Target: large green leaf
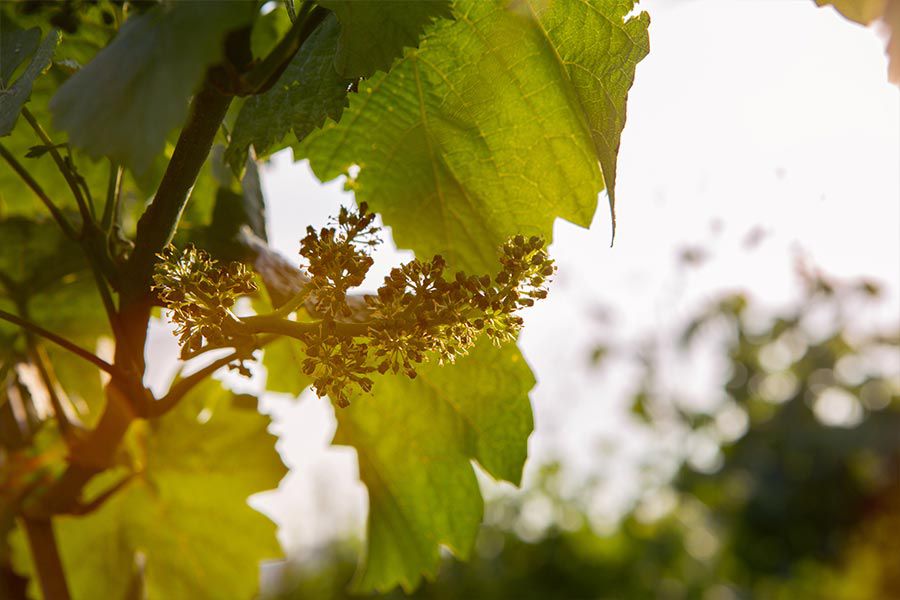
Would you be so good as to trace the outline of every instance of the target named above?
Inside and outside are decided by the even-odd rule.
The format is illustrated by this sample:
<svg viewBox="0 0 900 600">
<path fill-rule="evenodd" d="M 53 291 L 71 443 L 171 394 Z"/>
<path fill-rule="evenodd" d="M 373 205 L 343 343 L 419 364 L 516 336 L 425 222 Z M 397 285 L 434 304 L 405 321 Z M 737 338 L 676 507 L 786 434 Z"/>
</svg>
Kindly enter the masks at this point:
<svg viewBox="0 0 900 600">
<path fill-rule="evenodd" d="M 321 4 L 335 12 L 341 24 L 341 35 L 334 62 L 337 69 L 343 76 L 352 78 L 372 76 L 377 70 L 388 71 L 394 59 L 400 57 L 404 48 L 417 46 L 421 34 L 428 25 L 438 18 L 448 18 L 452 16 L 449 0 L 322 0 Z"/>
<path fill-rule="evenodd" d="M 333 61 L 338 41 L 339 26 L 333 16 L 329 16 L 306 41 L 275 84 L 266 93 L 248 98 L 244 104 L 236 122 L 226 160 L 237 171 L 244 167 L 249 147 L 252 143 L 258 156 L 264 156 L 274 149 L 287 145 L 284 138 L 292 131 L 299 141 L 325 122 L 326 117 L 338 120 L 347 103 L 346 98 L 351 80 L 338 75 L 334 68 Z"/>
<path fill-rule="evenodd" d="M 82 19 L 77 33 L 64 33 L 53 55 L 53 61 L 46 75 L 34 81 L 28 108 L 55 143 L 66 142 L 66 136 L 52 128 L 48 105 L 51 97 L 81 62 L 88 60 L 104 41 L 114 33 L 114 27 L 103 24 L 100 6 L 82 7 Z M 75 204 L 69 188 L 49 153 L 33 159 L 27 156 L 30 148 L 43 142 L 23 119 L 19 119 L 10 135 L 2 139 L 3 145 L 28 171 L 57 205 L 74 209 Z M 4 165 L 0 170 L 0 210 L 5 215 L 44 216 L 48 214 L 44 206 L 13 170 Z M 94 195 L 98 210 L 102 209 L 102 202 L 109 174 L 107 161 L 94 162 L 76 148 L 70 151 L 75 165 Z M 137 183 L 131 176 L 126 176 L 123 187 L 126 209 L 142 210 L 147 193 L 154 189 L 161 171 L 155 164 L 156 172 Z M 0 3 L 0 19 L 5 27 L 12 28 L 11 5 Z M 16 12 L 15 17 L 17 25 L 43 24 L 42 20 L 35 15 L 25 17 Z"/>
<path fill-rule="evenodd" d="M 415 587 L 423 575 L 433 577 L 439 564 L 441 545 L 449 548 L 459 557 L 468 557 L 481 521 L 483 504 L 470 460 L 475 460 L 492 476 L 518 484 L 526 455 L 526 444 L 533 425 L 527 393 L 534 381 L 520 353 L 513 345 L 498 349 L 484 341 L 468 356 L 451 365 L 423 365 L 414 381 L 398 375 L 376 378 L 374 395 L 356 398 L 349 408 L 336 411 L 339 424 L 334 443 L 356 447 L 359 459 L 360 475 L 369 490 L 368 548 L 366 558 L 354 581 L 358 591 L 385 590 L 400 584 L 407 591 Z"/>
<path fill-rule="evenodd" d="M 213 380 L 198 388 L 173 412 L 138 433 L 133 446 L 144 451 L 135 465 L 141 470 L 136 479 L 95 513 L 81 518 L 59 518 L 56 529 L 62 557 L 74 599 L 124 598 L 133 578 L 135 561 L 145 557 L 144 584 L 148 600 L 237 599 L 252 597 L 257 588 L 259 561 L 280 556 L 274 524 L 247 505 L 248 495 L 275 487 L 286 471 L 274 449 L 274 437 L 267 433 L 268 418 L 245 406 Z M 17 569 L 32 571 L 21 538 L 17 540 Z"/>
<path fill-rule="evenodd" d="M 141 173 L 147 170 L 154 159 L 164 148 L 166 136 L 183 122 L 187 114 L 189 96 L 199 84 L 207 67 L 222 57 L 224 35 L 251 21 L 257 3 L 247 0 L 211 0 L 204 2 L 165 2 L 127 21 L 114 40 L 87 65 L 65 83 L 51 102 L 55 126 L 69 133 L 71 143 L 83 148 L 94 157 L 107 156 Z"/>
<path fill-rule="evenodd" d="M 0 133 L 0 137 L 7 136 L 12 132 L 23 106 L 30 99 L 34 82 L 50 64 L 59 39 L 58 33 L 54 29 L 47 34 L 34 53 L 29 64 L 23 72 L 8 88 L 0 80 Z M 21 43 L 27 45 L 29 32 L 22 32 L 22 36 L 18 36 L 16 31 L 11 31 L 10 35 L 21 39 Z M 6 51 L 10 48 L 15 49 L 20 47 L 12 44 L 8 47 L 4 44 L 3 50 Z M 17 57 L 14 53 L 10 61 L 14 61 Z"/>
<path fill-rule="evenodd" d="M 6 16 L 5 12 L 0 12 L 0 89 L 8 87 L 14 73 L 19 66 L 35 52 L 41 40 L 41 32 L 39 28 L 21 29 L 11 22 Z"/>
<path fill-rule="evenodd" d="M 264 350 L 262 362 L 266 369 L 266 389 L 271 392 L 282 393 L 298 396 L 312 383 L 310 377 L 304 374 L 301 368 L 302 362 L 306 355 L 303 345 L 299 342 L 290 338 L 281 338 L 267 345 Z"/>
<path fill-rule="evenodd" d="M 477 271 L 493 268 L 496 248 L 512 234 L 539 233 L 549 237 L 554 217 L 562 217 L 585 226 L 590 223 L 605 177 L 612 204 L 619 136 L 625 120 L 625 103 L 637 62 L 648 53 L 647 14 L 626 18 L 634 4 L 629 0 L 559 0 L 554 2 L 462 0 L 456 4 L 455 21 L 440 20 L 422 42 L 386 74 L 379 74 L 363 83 L 338 125 L 332 122 L 308 137 L 294 156 L 308 158 L 317 176 L 324 181 L 360 169 L 350 183 L 358 198 L 382 213 L 398 244 L 425 255 L 441 252 L 452 263 Z"/>
</svg>

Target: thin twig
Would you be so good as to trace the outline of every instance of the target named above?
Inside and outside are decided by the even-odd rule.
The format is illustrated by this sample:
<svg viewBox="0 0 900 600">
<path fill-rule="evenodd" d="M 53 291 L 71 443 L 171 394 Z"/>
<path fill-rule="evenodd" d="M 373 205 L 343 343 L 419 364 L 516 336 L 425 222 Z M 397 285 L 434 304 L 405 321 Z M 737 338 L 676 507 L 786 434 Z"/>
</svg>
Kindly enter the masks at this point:
<svg viewBox="0 0 900 600">
<path fill-rule="evenodd" d="M 60 388 L 59 383 L 45 350 L 38 344 L 33 335 L 28 334 L 26 336 L 33 364 L 37 369 L 52 404 L 56 418 L 57 425 L 64 440 L 71 444 L 76 438 L 77 432 L 84 428 L 68 399 L 60 395 Z"/>
<path fill-rule="evenodd" d="M 101 229 L 106 232 L 110 231 L 114 216 L 117 216 L 124 170 L 123 168 L 110 160 L 110 172 L 107 189 L 106 201 L 101 219 Z"/>
<path fill-rule="evenodd" d="M 47 330 L 32 322 L 4 310 L 0 310 L 0 319 L 10 322 L 26 330 L 36 334 L 60 346 L 68 351 L 93 364 L 113 377 L 120 381 L 124 381 L 124 376 L 115 366 L 108 363 L 85 349 L 62 337 Z"/>
<path fill-rule="evenodd" d="M 62 157 L 52 140 L 27 107 L 22 107 L 22 114 L 35 132 L 45 145 L 72 192 L 77 204 L 83 220 L 82 228 L 83 232 L 93 221 L 90 209 L 83 195 L 79 184 L 71 170 Z"/>
<path fill-rule="evenodd" d="M 135 478 L 134 472 L 126 475 L 118 482 L 89 502 L 85 503 L 77 503 L 71 510 L 69 514 L 79 516 L 83 516 L 91 513 L 101 508 L 103 504 L 125 487 Z"/>
<path fill-rule="evenodd" d="M 308 11 L 306 2 L 291 28 L 267 56 L 248 73 L 243 78 L 241 95 L 247 95 L 264 93 L 276 82 L 299 49 L 330 12 L 318 6 Z"/>
<path fill-rule="evenodd" d="M 282 0 L 287 10 L 288 15 L 291 22 L 295 22 L 297 17 L 295 8 L 294 4 L 294 0 Z"/>
<path fill-rule="evenodd" d="M 287 318 L 292 313 L 304 305 L 311 293 L 310 286 L 305 286 L 301 290 L 273 312 L 271 315 L 283 318 Z"/>
<path fill-rule="evenodd" d="M 93 274 L 98 292 L 100 296 L 111 328 L 117 339 L 120 337 L 121 329 L 118 314 L 110 291 L 104 278 L 99 266 L 92 260 L 88 260 Z"/>
<path fill-rule="evenodd" d="M 232 362 L 247 357 L 246 350 L 235 350 L 235 351 L 209 364 L 174 384 L 165 396 L 149 407 L 147 417 L 150 418 L 162 416 L 176 406 L 179 401 L 195 387 L 218 370 Z M 265 336 L 258 341 L 257 348 L 261 348 L 274 340 L 277 336 Z"/>
<path fill-rule="evenodd" d="M 304 336 L 310 333 L 316 332 L 326 325 L 321 321 L 301 322 L 289 320 L 273 314 L 247 316 L 238 320 L 245 327 L 247 333 L 260 334 L 277 334 L 303 340 Z M 368 335 L 370 324 L 369 322 L 354 323 L 335 321 L 328 324 L 327 327 L 333 327 L 336 334 L 348 337 L 354 337 Z"/>
<path fill-rule="evenodd" d="M 47 208 L 66 236 L 74 240 L 78 237 L 74 229 L 60 210 L 53 202 L 37 182 L 4 146 L 0 143 L 0 154 L 4 159 L 13 169 L 30 189 L 35 193 Z"/>
<path fill-rule="evenodd" d="M 51 520 L 31 518 L 26 517 L 22 519 L 24 527 L 31 551 L 31 555 L 34 562 L 40 587 L 44 598 L 56 600 L 70 600 L 71 598 L 65 578 L 65 574 L 55 537 Z"/>
</svg>

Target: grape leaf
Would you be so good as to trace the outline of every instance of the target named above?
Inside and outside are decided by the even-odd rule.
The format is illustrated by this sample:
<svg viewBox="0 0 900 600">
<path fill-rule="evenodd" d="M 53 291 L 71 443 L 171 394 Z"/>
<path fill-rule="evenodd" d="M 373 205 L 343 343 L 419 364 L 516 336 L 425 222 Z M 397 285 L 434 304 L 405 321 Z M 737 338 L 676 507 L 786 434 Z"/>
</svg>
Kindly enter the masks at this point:
<svg viewBox="0 0 900 600">
<path fill-rule="evenodd" d="M 323 0 L 321 4 L 335 13 L 341 24 L 340 40 L 334 60 L 337 71 L 348 78 L 369 77 L 377 71 L 388 71 L 394 59 L 400 57 L 404 47 L 417 47 L 420 36 L 425 28 L 437 18 L 452 18 L 449 0 Z"/>
<path fill-rule="evenodd" d="M 347 103 L 346 98 L 351 80 L 337 75 L 333 63 L 340 28 L 333 16 L 329 16 L 309 37 L 275 84 L 266 93 L 248 98 L 244 104 L 236 121 L 226 159 L 236 172 L 245 165 L 249 146 L 253 145 L 258 156 L 265 156 L 291 132 L 300 140 L 325 122 L 326 116 L 338 120 Z"/>
<path fill-rule="evenodd" d="M 132 447 L 144 449 L 145 456 L 138 458 L 139 475 L 95 513 L 82 517 L 57 518 L 56 530 L 69 583 L 75 598 L 123 598 L 133 581 L 134 564 L 140 554 L 146 558 L 144 585 L 147 598 L 251 598 L 257 588 L 259 560 L 280 556 L 274 524 L 246 505 L 248 495 L 275 487 L 286 471 L 274 449 L 274 437 L 267 433 L 268 418 L 240 406 L 234 396 L 210 380 L 189 396 L 170 414 L 136 432 Z M 17 571 L 32 572 L 21 535 L 14 538 Z"/>
<path fill-rule="evenodd" d="M 204 2 L 180 2 L 164 3 L 128 20 L 113 41 L 89 63 L 62 85 L 50 104 L 55 126 L 68 132 L 71 143 L 83 148 L 93 157 L 107 156 L 139 173 L 146 172 L 153 160 L 164 148 L 166 136 L 185 120 L 189 97 L 201 80 L 207 67 L 222 57 L 224 34 L 251 22 L 256 3 L 248 0 L 232 1 L 216 0 Z"/>
<path fill-rule="evenodd" d="M 303 345 L 299 342 L 290 338 L 282 338 L 268 344 L 264 350 L 262 362 L 267 371 L 266 388 L 270 392 L 283 393 L 298 396 L 312 383 L 311 379 L 303 373 L 301 368 L 302 362 L 306 355 Z"/>
<path fill-rule="evenodd" d="M 59 207 L 75 210 L 76 205 L 69 187 L 49 153 L 35 158 L 28 157 L 29 149 L 41 141 L 24 120 L 20 119 L 10 135 L 2 139 L 3 146 L 23 165 L 49 196 Z M 48 216 L 47 209 L 13 169 L 4 164 L 0 169 L 0 207 L 4 214 L 29 217 Z M 34 83 L 29 109 L 54 142 L 64 142 L 66 137 L 51 127 L 47 104 L 52 93 L 57 89 L 61 68 L 54 64 L 47 76 L 41 77 Z M 71 154 L 79 175 L 85 179 L 89 188 L 96 194 L 105 190 L 109 174 L 108 161 L 94 161 L 77 149 L 71 148 Z M 142 209 L 149 190 L 156 188 L 156 178 L 149 177 L 139 183 L 129 174 L 123 182 L 123 196 L 127 213 Z M 104 197 L 95 197 L 96 206 L 101 210 Z M 69 154 L 69 150 L 60 150 L 64 155 Z M 58 50 L 65 46 L 63 41 Z"/>
<path fill-rule="evenodd" d="M 0 84 L 0 137 L 9 135 L 13 129 L 24 104 L 30 99 L 34 82 L 50 64 L 55 50 L 59 41 L 59 33 L 55 30 L 51 30 L 40 44 L 31 59 L 30 63 L 12 85 L 7 88 Z M 5 43 L 3 50 L 7 50 Z"/>
<path fill-rule="evenodd" d="M 0 219 L 0 237 L 4 242 L 0 249 L 0 272 L 4 282 L 8 282 L 26 294 L 32 289 L 42 287 L 39 282 L 47 280 L 52 281 L 87 266 L 75 243 L 65 238 L 59 228 L 50 219 L 34 220 L 16 216 Z"/>
<path fill-rule="evenodd" d="M 36 27 L 25 30 L 19 28 L 9 21 L 4 12 L 0 12 L 0 89 L 8 87 L 12 76 L 21 63 L 33 54 L 41 41 L 41 30 Z"/>
<path fill-rule="evenodd" d="M 468 556 L 482 519 L 483 504 L 470 460 L 475 459 L 492 476 L 518 484 L 526 455 L 526 444 L 533 425 L 527 393 L 535 382 L 519 351 L 512 345 L 499 349 L 485 341 L 454 365 L 424 364 L 415 380 L 393 375 L 376 378 L 374 395 L 357 397 L 347 409 L 337 410 L 338 428 L 333 443 L 352 446 L 357 449 L 361 477 L 369 492 L 367 555 L 353 583 L 358 591 L 386 590 L 400 584 L 407 592 L 415 588 L 423 575 L 434 576 L 440 560 L 440 546 L 446 546 L 462 559 Z"/>
<path fill-rule="evenodd" d="M 48 104 L 62 83 L 95 55 L 115 33 L 115 27 L 103 21 L 104 8 L 102 4 L 76 7 L 80 18 L 79 30 L 74 33 L 63 33 L 53 57 L 53 62 L 47 74 L 34 82 L 29 108 L 37 120 L 56 143 L 66 142 L 66 135 L 52 127 Z M 20 120 L 9 136 L 3 139 L 4 146 L 26 168 L 58 206 L 75 209 L 75 204 L 68 186 L 50 156 L 45 154 L 36 159 L 28 157 L 29 149 L 40 141 L 27 124 Z M 125 231 L 129 232 L 134 222 L 145 207 L 145 201 L 156 189 L 167 162 L 166 155 L 158 155 L 150 169 L 138 178 L 128 171 L 123 182 L 122 194 Z M 0 168 L 0 209 L 6 214 L 32 217 L 47 214 L 43 205 L 12 169 Z M 68 148 L 62 154 L 71 154 L 78 171 L 94 194 L 98 210 L 102 209 L 103 196 L 109 176 L 108 161 L 94 161 L 78 148 Z M 204 168 L 194 187 L 192 201 L 185 211 L 184 220 L 188 226 L 208 222 L 215 186 L 208 186 L 209 168 Z M 17 26 L 43 23 L 39 15 L 23 15 L 15 13 Z M 13 22 L 7 12 L 7 5 L 1 5 L 0 12 L 4 24 Z M 213 190 L 208 194 L 204 193 L 207 188 Z"/>
<path fill-rule="evenodd" d="M 63 28 L 60 32 L 61 42 L 54 56 L 54 62 L 64 64 L 66 70 L 70 72 L 78 69 L 89 62 L 98 52 L 104 48 L 115 35 L 119 24 L 116 18 L 108 18 L 117 10 L 112 7 L 116 0 L 92 0 L 88 2 L 71 3 L 66 10 L 77 22 L 77 28 Z M 48 22 L 59 22 L 53 18 L 53 10 L 46 6 L 37 10 L 22 10 L 23 6 L 10 2 L 2 2 L 10 9 L 5 16 L 22 28 L 48 28 Z"/>
<path fill-rule="evenodd" d="M 550 3 L 522 0 L 513 3 L 463 0 L 455 5 L 455 21 L 439 20 L 417 50 L 412 50 L 386 74 L 380 73 L 362 83 L 339 124 L 329 123 L 309 136 L 294 153 L 297 158 L 308 157 L 315 174 L 323 181 L 360 169 L 349 183 L 358 198 L 383 215 L 398 244 L 425 255 L 440 253 L 451 262 L 469 270 L 484 271 L 494 266 L 496 248 L 511 235 L 523 233 L 550 236 L 553 219 L 559 216 L 585 226 L 590 223 L 605 176 L 611 206 L 614 200 L 616 154 L 625 118 L 625 103 L 637 63 L 648 53 L 648 15 L 625 18 L 634 6 L 632 1 L 563 0 Z"/>
<path fill-rule="evenodd" d="M 286 10 L 273 10 L 257 18 L 251 33 L 251 51 L 254 58 L 262 59 L 271 51 L 290 29 L 292 23 Z"/>
</svg>

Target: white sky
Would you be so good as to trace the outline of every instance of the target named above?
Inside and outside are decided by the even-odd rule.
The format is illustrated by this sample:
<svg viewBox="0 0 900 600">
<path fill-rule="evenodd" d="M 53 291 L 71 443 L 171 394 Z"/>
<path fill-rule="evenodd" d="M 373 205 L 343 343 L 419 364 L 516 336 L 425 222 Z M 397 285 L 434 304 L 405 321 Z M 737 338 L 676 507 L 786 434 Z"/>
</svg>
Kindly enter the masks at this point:
<svg viewBox="0 0 900 600">
<path fill-rule="evenodd" d="M 619 510 L 639 485 L 634 472 L 648 445 L 624 418 L 627 374 L 587 369 L 589 350 L 608 331 L 617 336 L 666 329 L 724 290 L 743 289 L 775 306 L 794 296 L 793 257 L 798 248 L 827 272 L 838 275 L 868 274 L 889 284 L 892 294 L 881 317 L 897 321 L 900 283 L 900 94 L 887 83 L 882 41 L 875 33 L 841 19 L 830 9 L 817 9 L 810 0 L 783 1 L 743 0 L 658 0 L 641 3 L 651 17 L 651 53 L 638 67 L 619 159 L 617 241 L 609 249 L 609 218 L 604 199 L 590 231 L 558 221 L 552 251 L 560 270 L 549 299 L 528 313 L 520 345 L 540 381 L 531 396 L 536 418 L 527 473 L 548 457 L 563 457 L 575 479 L 604 469 L 608 485 L 596 508 L 599 520 Z M 275 414 L 281 452 L 293 470 L 278 492 L 254 501 L 282 525 L 281 537 L 288 550 L 305 550 L 335 535 L 362 531 L 366 502 L 352 449 L 328 447 L 335 426 L 331 405 L 307 393 L 299 400 L 270 395 L 265 403 Z M 292 164 L 288 155 L 279 155 L 263 173 L 270 210 L 269 235 L 274 247 L 294 258 L 306 224 L 320 225 L 351 199 L 337 182 L 320 186 L 304 163 Z M 697 244 L 709 248 L 712 257 L 701 268 L 684 271 L 675 260 L 679 249 Z M 373 286 L 401 256 L 389 249 L 379 254 Z M 757 227 L 767 233 L 754 250 L 743 249 L 744 237 Z M 599 306 L 609 307 L 614 329 L 596 321 Z M 600 466 L 598 448 L 613 448 L 616 460 Z M 686 381 L 686 394 L 703 392 Z"/>
</svg>

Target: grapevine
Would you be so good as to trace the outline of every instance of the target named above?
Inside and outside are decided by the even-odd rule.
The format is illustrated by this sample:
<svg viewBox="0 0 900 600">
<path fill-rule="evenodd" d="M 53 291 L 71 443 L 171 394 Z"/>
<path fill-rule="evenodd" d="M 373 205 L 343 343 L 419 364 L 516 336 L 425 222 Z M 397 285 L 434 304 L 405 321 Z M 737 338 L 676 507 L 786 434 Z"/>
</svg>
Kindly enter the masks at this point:
<svg viewBox="0 0 900 600">
<path fill-rule="evenodd" d="M 239 297 L 257 291 L 252 272 L 240 263 L 222 264 L 204 251 L 189 245 L 180 251 L 171 245 L 161 253 L 154 277 L 154 289 L 176 327 L 184 360 L 210 349 L 228 347 L 243 351 L 240 356 L 252 357 L 262 334 L 288 335 L 303 343 L 307 355 L 298 368 L 311 379 L 317 395 L 329 397 L 338 407 L 347 407 L 354 394 L 373 390 L 373 374 L 401 374 L 415 379 L 417 365 L 433 359 L 443 365 L 467 354 L 482 334 L 498 345 L 514 340 L 524 321 L 518 312 L 547 297 L 547 285 L 555 270 L 541 237 L 514 236 L 499 251 L 500 270 L 494 275 L 470 275 L 460 271 L 450 276 L 445 258 L 436 254 L 430 261 L 416 259 L 392 270 L 375 295 L 364 295 L 365 317 L 351 320 L 350 292 L 361 285 L 374 262 L 369 252 L 381 242 L 374 215 L 363 202 L 356 211 L 343 208 L 333 222 L 318 231 L 310 226 L 299 246 L 307 284 L 287 306 L 269 314 L 239 317 L 231 310 Z M 232 366 L 250 374 L 239 360 Z"/>
</svg>

